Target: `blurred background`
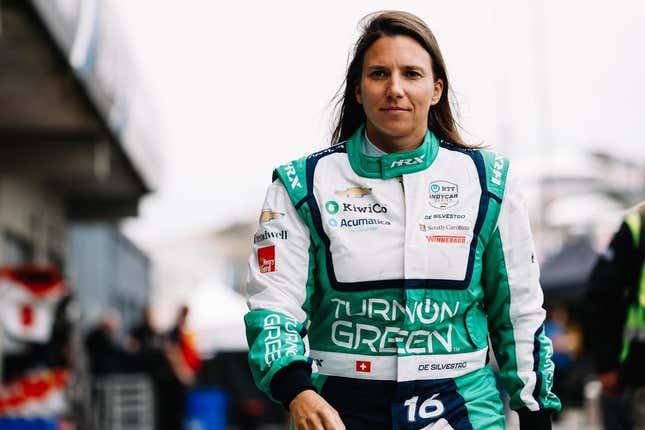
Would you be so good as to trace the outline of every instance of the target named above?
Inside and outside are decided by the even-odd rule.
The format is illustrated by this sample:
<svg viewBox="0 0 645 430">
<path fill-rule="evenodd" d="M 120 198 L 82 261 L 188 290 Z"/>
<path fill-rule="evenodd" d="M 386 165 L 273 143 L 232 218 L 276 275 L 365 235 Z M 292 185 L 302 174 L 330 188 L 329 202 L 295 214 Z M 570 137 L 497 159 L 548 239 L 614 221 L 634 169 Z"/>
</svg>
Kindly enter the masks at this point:
<svg viewBox="0 0 645 430">
<path fill-rule="evenodd" d="M 629 209 L 642 202 L 645 194 L 644 110 L 645 62 L 641 54 L 645 31 L 645 6 L 642 2 L 501 0 L 450 2 L 405 1 L 339 2 L 240 2 L 124 0 L 0 0 L 0 357 L 0 427 L 29 422 L 30 428 L 100 429 L 230 429 L 286 428 L 284 411 L 255 390 L 247 366 L 243 323 L 246 268 L 252 234 L 274 166 L 329 145 L 334 96 L 340 87 L 361 17 L 378 9 L 403 9 L 421 16 L 435 32 L 447 64 L 462 133 L 468 143 L 482 143 L 510 157 L 519 168 L 534 231 L 551 333 L 560 362 L 557 391 L 566 405 L 555 428 L 599 428 L 597 384 L 581 328 L 582 301 L 590 271 Z"/>
</svg>

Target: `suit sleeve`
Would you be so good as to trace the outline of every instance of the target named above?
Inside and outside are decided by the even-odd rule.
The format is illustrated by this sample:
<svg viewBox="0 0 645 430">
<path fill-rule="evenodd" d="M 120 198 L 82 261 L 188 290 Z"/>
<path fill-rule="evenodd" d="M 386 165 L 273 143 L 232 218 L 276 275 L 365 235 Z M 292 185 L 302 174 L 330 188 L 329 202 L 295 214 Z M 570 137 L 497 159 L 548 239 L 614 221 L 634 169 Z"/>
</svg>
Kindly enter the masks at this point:
<svg viewBox="0 0 645 430">
<path fill-rule="evenodd" d="M 551 357 L 553 352 L 551 341 L 544 335 L 543 325 L 546 311 L 542 308 L 543 295 L 539 280 L 539 266 L 536 259 L 528 215 L 513 176 L 513 166 L 509 172 L 496 228 L 484 252 L 483 265 L 483 280 L 491 343 L 500 368 L 500 374 L 504 387 L 509 394 L 511 408 L 519 412 L 521 428 L 550 428 L 549 412 L 560 409 L 560 401 L 551 391 L 554 367 Z"/>
<path fill-rule="evenodd" d="M 295 395 L 304 390 L 313 388 L 310 381 L 311 368 L 303 339 L 306 334 L 306 324 L 308 320 L 308 290 L 311 284 L 312 265 L 313 259 L 310 255 L 310 241 L 308 229 L 299 216 L 282 183 L 276 179 L 267 191 L 258 228 L 254 236 L 253 250 L 249 260 L 249 274 L 247 288 L 249 312 L 245 316 L 246 333 L 249 346 L 249 363 L 254 380 L 259 388 L 271 397 L 287 406 Z"/>
<path fill-rule="evenodd" d="M 585 301 L 585 331 L 589 334 L 586 338 L 590 351 L 598 372 L 602 373 L 618 369 L 625 321 L 629 302 L 629 294 L 625 294 L 629 283 L 629 274 L 634 272 L 629 255 L 633 250 L 633 240 L 629 227 L 623 222 L 611 242 L 605 253 L 599 257 L 590 275 Z"/>
</svg>

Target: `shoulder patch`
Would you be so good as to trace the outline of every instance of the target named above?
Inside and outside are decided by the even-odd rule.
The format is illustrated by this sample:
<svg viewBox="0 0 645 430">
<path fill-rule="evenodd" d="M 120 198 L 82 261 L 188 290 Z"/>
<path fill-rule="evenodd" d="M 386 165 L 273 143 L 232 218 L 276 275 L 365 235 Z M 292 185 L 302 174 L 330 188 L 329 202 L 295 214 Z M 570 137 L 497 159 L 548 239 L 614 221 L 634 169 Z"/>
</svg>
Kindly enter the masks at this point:
<svg viewBox="0 0 645 430">
<path fill-rule="evenodd" d="M 307 195 L 309 191 L 308 176 L 307 168 L 313 169 L 317 161 L 324 156 L 339 152 L 346 152 L 345 144 L 341 143 L 306 156 L 292 161 L 276 168 L 273 173 L 273 180 L 280 178 L 286 189 L 293 203 L 296 207 Z"/>
<path fill-rule="evenodd" d="M 503 198 L 505 186 L 509 165 L 509 160 L 506 158 L 492 151 L 480 150 L 486 168 L 487 188 L 489 192 L 499 200 Z"/>
<path fill-rule="evenodd" d="M 306 168 L 306 157 L 301 157 L 301 158 L 291 161 L 276 168 L 273 173 L 273 180 L 279 178 L 285 187 L 292 201 L 295 205 L 307 195 Z"/>
</svg>

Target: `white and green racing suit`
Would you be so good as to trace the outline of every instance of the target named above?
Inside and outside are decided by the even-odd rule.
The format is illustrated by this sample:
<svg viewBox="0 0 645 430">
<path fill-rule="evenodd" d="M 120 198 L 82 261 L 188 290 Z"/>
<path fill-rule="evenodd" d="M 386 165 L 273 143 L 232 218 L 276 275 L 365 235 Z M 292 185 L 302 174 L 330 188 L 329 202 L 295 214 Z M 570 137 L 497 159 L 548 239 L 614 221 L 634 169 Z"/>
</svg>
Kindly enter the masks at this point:
<svg viewBox="0 0 645 430">
<path fill-rule="evenodd" d="M 507 160 L 489 151 L 464 149 L 441 143 L 429 130 L 421 146 L 412 151 L 373 157 L 362 153 L 363 126 L 347 141 L 276 168 L 264 204 L 250 262 L 248 290 L 249 313 L 245 316 L 251 371 L 258 386 L 274 399 L 286 404 L 303 389 L 316 388 L 339 412 L 348 429 L 396 429 L 504 429 L 504 418 L 495 378 L 488 364 L 489 337 L 512 408 L 519 411 L 523 428 L 550 428 L 549 413 L 560 408 L 560 401 L 551 392 L 553 369 L 550 340 L 543 333 L 542 293 L 527 213 L 522 203 Z"/>
</svg>

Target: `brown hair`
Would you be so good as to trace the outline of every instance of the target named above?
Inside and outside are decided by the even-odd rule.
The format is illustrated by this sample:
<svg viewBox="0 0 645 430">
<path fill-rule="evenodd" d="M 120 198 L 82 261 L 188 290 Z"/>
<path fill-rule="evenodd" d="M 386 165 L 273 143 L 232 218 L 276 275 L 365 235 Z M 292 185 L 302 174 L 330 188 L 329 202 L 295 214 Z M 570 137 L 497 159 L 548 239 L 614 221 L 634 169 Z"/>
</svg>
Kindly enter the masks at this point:
<svg viewBox="0 0 645 430">
<path fill-rule="evenodd" d="M 382 11 L 368 15 L 360 21 L 364 22 L 362 34 L 355 45 L 353 56 L 348 66 L 343 89 L 337 95 L 335 127 L 332 136 L 332 145 L 348 139 L 366 119 L 365 113 L 362 106 L 357 102 L 355 95 L 355 88 L 359 85 L 360 81 L 365 53 L 374 42 L 382 37 L 400 35 L 409 36 L 418 42 L 429 54 L 431 59 L 434 78 L 443 80 L 443 92 L 438 103 L 430 107 L 428 118 L 428 128 L 441 140 L 465 148 L 474 148 L 463 141 L 457 130 L 457 124 L 453 117 L 448 95 L 450 90 L 445 64 L 436 39 L 426 24 L 419 18 L 411 13 L 399 11 Z"/>
</svg>

